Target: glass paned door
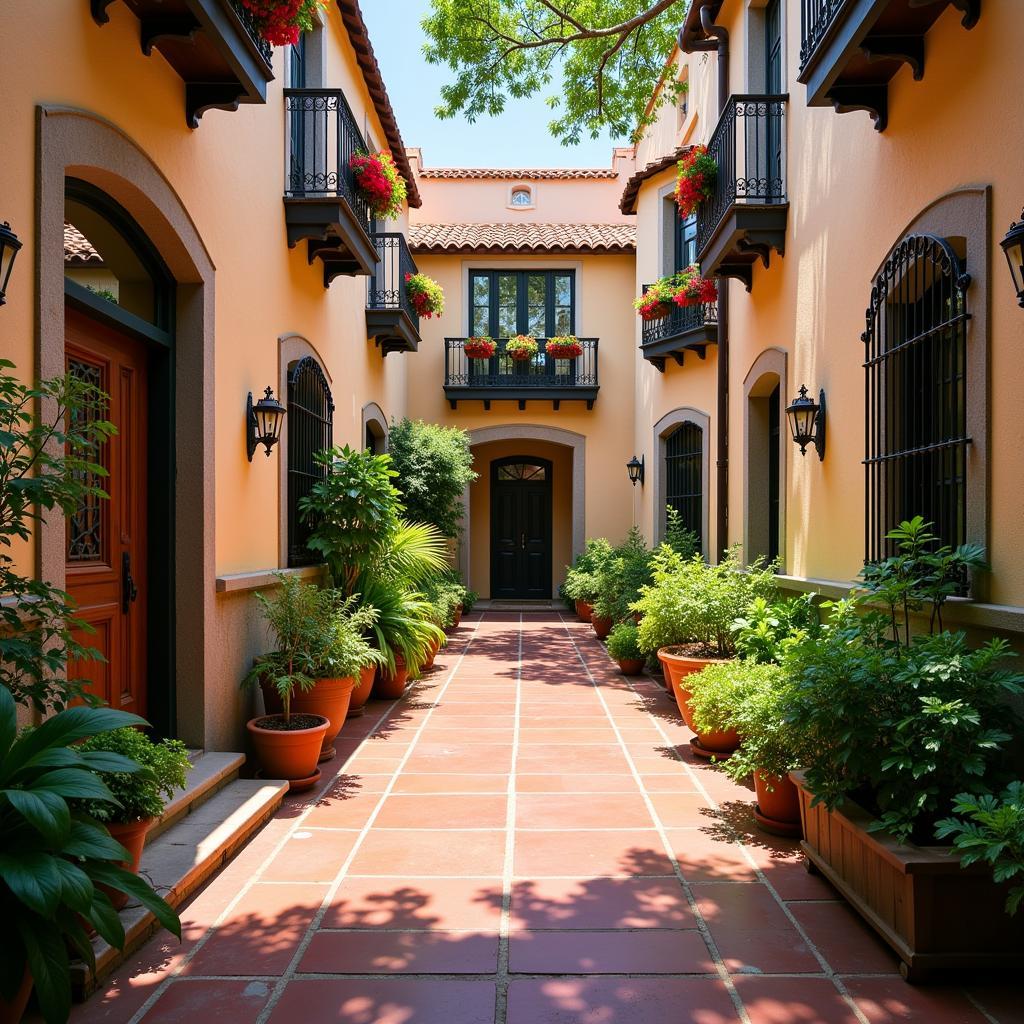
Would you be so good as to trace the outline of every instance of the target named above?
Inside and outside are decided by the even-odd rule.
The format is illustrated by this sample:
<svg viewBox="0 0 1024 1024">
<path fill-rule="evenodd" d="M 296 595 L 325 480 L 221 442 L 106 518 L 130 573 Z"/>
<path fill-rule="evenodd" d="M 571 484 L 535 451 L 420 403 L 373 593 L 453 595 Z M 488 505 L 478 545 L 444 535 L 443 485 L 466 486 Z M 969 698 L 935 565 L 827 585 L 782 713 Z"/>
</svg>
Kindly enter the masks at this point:
<svg viewBox="0 0 1024 1024">
<path fill-rule="evenodd" d="M 781 0 L 769 0 L 765 10 L 765 93 L 769 95 L 780 95 L 783 90 L 782 46 L 782 23 Z M 766 142 L 768 193 L 773 194 L 777 191 L 773 186 L 773 182 L 782 182 L 782 158 L 781 117 L 768 115 L 766 123 Z"/>
</svg>

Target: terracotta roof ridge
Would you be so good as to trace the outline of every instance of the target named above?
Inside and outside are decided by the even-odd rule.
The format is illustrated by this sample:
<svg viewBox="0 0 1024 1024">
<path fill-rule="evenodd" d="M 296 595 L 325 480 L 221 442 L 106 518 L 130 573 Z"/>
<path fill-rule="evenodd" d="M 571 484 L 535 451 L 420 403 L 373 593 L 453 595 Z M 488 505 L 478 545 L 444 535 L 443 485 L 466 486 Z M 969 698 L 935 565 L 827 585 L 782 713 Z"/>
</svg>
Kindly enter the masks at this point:
<svg viewBox="0 0 1024 1024">
<path fill-rule="evenodd" d="M 500 251 L 537 251 L 557 253 L 589 251 L 594 252 L 634 252 L 636 243 L 635 225 L 620 223 L 601 224 L 585 223 L 496 222 L 492 223 L 464 223 L 414 224 L 410 226 L 409 241 L 413 251 L 458 253 Z"/>
<path fill-rule="evenodd" d="M 620 200 L 619 207 L 624 214 L 631 215 L 636 214 L 636 204 L 640 187 L 645 181 L 654 176 L 661 173 L 674 165 L 693 147 L 689 145 L 678 147 L 671 153 L 649 162 L 642 168 L 637 170 L 627 181 Z"/>
</svg>

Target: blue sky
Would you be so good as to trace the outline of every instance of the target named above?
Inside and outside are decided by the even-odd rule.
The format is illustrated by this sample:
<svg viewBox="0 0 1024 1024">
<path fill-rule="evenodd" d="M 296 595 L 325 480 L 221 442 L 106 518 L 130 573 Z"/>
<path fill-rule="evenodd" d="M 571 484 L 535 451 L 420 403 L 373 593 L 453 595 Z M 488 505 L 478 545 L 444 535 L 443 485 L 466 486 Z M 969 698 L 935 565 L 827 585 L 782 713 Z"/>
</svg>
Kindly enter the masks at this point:
<svg viewBox="0 0 1024 1024">
<path fill-rule="evenodd" d="M 594 141 L 588 139 L 573 147 L 562 146 L 548 134 L 546 126 L 551 117 L 542 94 L 525 100 L 510 100 L 504 113 L 498 118 L 482 118 L 472 125 L 462 119 L 438 120 L 433 112 L 439 101 L 441 86 L 451 78 L 449 69 L 428 65 L 420 53 L 424 39 L 419 22 L 430 6 L 430 0 L 364 0 L 361 7 L 406 146 L 422 147 L 426 166 L 565 167 L 610 167 L 613 141 L 607 137 Z"/>
</svg>

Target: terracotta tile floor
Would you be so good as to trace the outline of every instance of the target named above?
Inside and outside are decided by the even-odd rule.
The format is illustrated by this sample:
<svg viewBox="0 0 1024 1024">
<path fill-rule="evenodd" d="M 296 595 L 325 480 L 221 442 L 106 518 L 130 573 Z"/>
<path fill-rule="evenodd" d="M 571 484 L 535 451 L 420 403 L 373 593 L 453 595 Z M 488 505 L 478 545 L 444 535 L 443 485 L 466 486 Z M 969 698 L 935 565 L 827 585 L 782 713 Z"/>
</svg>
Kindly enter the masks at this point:
<svg viewBox="0 0 1024 1024">
<path fill-rule="evenodd" d="M 1024 1006 L 1008 977 L 1000 985 L 912 988 L 898 977 L 895 958 L 821 880 L 804 872 L 795 842 L 767 837 L 752 825 L 749 790 L 690 756 L 687 731 L 662 688 L 650 680 L 622 678 L 588 626 L 551 614 L 491 613 L 464 621 L 432 672 L 399 703 L 371 702 L 365 715 L 348 723 L 318 792 L 288 798 L 275 819 L 182 912 L 185 936 L 181 946 L 162 933 L 131 958 L 92 1000 L 74 1010 L 73 1022 L 309 1024 L 692 1024 L 1024 1024 Z"/>
</svg>

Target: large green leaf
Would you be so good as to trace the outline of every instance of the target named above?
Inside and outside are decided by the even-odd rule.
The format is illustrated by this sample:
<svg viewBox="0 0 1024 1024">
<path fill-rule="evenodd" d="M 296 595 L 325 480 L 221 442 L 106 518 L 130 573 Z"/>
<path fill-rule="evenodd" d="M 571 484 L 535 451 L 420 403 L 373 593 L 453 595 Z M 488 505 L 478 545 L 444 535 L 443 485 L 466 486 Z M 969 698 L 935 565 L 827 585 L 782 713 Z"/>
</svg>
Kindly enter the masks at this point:
<svg viewBox="0 0 1024 1024">
<path fill-rule="evenodd" d="M 71 999 L 69 961 L 61 930 L 54 927 L 52 923 L 30 914 L 15 917 L 14 925 L 17 929 L 25 946 L 29 967 L 34 981 L 36 996 L 46 1024 L 66 1024 L 70 1013 Z"/>
<path fill-rule="evenodd" d="M 17 707 L 12 694 L 4 687 L 0 687 L 0 762 L 5 757 L 16 736 L 17 730 Z"/>
<path fill-rule="evenodd" d="M 125 939 L 123 924 L 109 897 L 103 892 L 94 888 L 94 896 L 85 914 L 99 935 L 115 948 L 120 948 L 124 945 Z"/>
<path fill-rule="evenodd" d="M 62 858 L 56 858 L 55 865 L 61 880 L 63 902 L 77 912 L 87 914 L 93 899 L 95 890 L 89 877 L 81 868 L 69 861 Z"/>
<path fill-rule="evenodd" d="M 49 792 L 65 798 L 92 799 L 118 804 L 117 800 L 99 777 L 88 769 L 60 768 L 49 771 L 32 781 L 27 788 L 30 792 Z"/>
<path fill-rule="evenodd" d="M 55 865 L 55 858 L 47 853 L 33 851 L 20 853 L 15 857 L 0 851 L 0 878 L 6 883 L 12 894 L 28 908 L 45 917 L 52 914 L 59 902 L 62 890 L 61 878 Z"/>
<path fill-rule="evenodd" d="M 101 882 L 116 890 L 126 893 L 135 898 L 151 911 L 165 928 L 180 939 L 181 935 L 181 925 L 177 914 L 162 898 L 158 896 L 146 882 L 138 876 L 113 864 L 107 863 L 86 864 L 86 869 L 94 882 Z"/>
<path fill-rule="evenodd" d="M 105 829 L 89 821 L 72 820 L 70 837 L 63 847 L 63 853 L 68 856 L 91 858 L 106 860 L 121 861 L 130 859 L 130 855 L 126 849 L 113 839 Z"/>
<path fill-rule="evenodd" d="M 32 792 L 24 790 L 10 789 L 0 791 L 0 796 L 5 796 L 13 808 L 17 811 L 36 829 L 41 833 L 48 843 L 55 847 L 60 848 L 68 837 L 70 830 L 71 818 L 66 802 L 60 795 L 46 791 Z"/>
</svg>

